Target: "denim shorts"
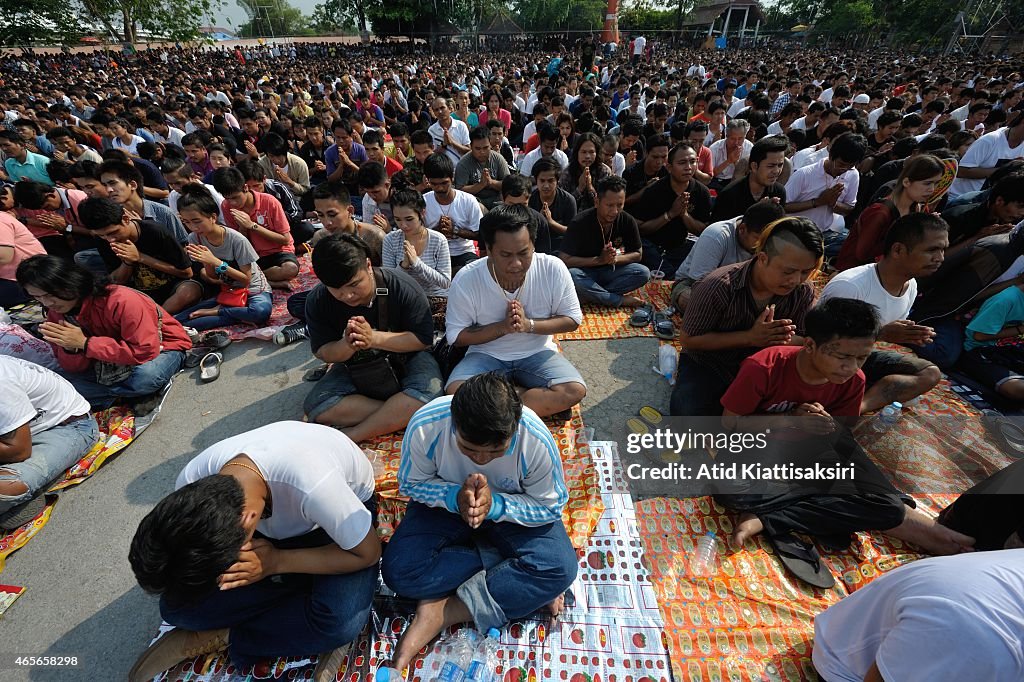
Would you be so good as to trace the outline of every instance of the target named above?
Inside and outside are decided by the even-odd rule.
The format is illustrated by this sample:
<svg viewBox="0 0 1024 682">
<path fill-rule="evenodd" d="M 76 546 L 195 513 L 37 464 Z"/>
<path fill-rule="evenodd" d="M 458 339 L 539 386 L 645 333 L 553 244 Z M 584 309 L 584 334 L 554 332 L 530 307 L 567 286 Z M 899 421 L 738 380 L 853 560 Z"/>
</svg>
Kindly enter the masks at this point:
<svg viewBox="0 0 1024 682">
<path fill-rule="evenodd" d="M 443 394 L 443 384 L 440 369 L 434 357 L 426 350 L 409 355 L 405 364 L 405 375 L 401 381 L 403 393 L 421 402 L 427 403 Z M 357 390 L 345 365 L 341 363 L 335 363 L 325 376 L 316 385 L 304 401 L 304 411 L 308 418 L 312 422 L 347 396 L 357 394 Z"/>
<path fill-rule="evenodd" d="M 18 496 L 0 496 L 0 514 L 44 491 L 48 485 L 89 452 L 98 439 L 100 434 L 97 422 L 90 413 L 82 417 L 63 425 L 53 427 L 32 435 L 32 449 L 30 457 L 22 462 L 0 465 L 0 479 L 17 479 L 26 485 L 28 491 Z"/>
<path fill-rule="evenodd" d="M 468 352 L 464 359 L 453 370 L 447 385 L 460 381 L 464 381 L 476 375 L 494 371 L 500 372 L 516 384 L 525 388 L 544 388 L 567 383 L 577 383 L 586 386 L 581 374 L 562 354 L 552 350 L 544 350 L 525 358 L 511 361 L 504 361 L 482 352 Z"/>
<path fill-rule="evenodd" d="M 901 375 L 914 375 L 934 365 L 932 362 L 914 355 L 892 351 L 872 351 L 862 368 L 866 378 L 867 385 L 871 386 L 887 376 L 896 374 Z"/>
</svg>

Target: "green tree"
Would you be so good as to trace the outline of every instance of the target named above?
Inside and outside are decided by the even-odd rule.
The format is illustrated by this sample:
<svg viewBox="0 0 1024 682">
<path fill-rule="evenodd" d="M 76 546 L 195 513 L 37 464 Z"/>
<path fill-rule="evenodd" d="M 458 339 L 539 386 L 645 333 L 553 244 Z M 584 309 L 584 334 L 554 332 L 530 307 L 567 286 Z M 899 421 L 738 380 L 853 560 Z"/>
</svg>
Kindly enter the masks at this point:
<svg viewBox="0 0 1024 682">
<path fill-rule="evenodd" d="M 68 11 L 67 4 L 61 0 L 34 0 L 30 5 L 21 0 L 0 0 L 0 44 L 5 45 L 26 47 L 38 42 L 65 43 L 74 42 L 80 34 L 78 18 Z"/>
<path fill-rule="evenodd" d="M 619 11 L 618 24 L 621 31 L 652 30 L 662 31 L 667 30 L 673 30 L 676 26 L 677 9 L 667 9 L 651 0 L 634 0 Z"/>
<path fill-rule="evenodd" d="M 223 5 L 223 0 L 176 0 L 170 3 L 163 0 L 81 0 L 82 19 L 98 22 L 104 26 L 109 34 L 127 42 L 135 42 L 140 27 L 156 35 L 177 41 L 193 40 L 201 36 L 199 28 L 209 23 L 212 13 Z"/>
<path fill-rule="evenodd" d="M 361 31 L 367 31 L 367 17 L 365 8 L 362 0 L 327 0 L 324 2 L 316 5 L 310 20 L 310 24 L 315 31 L 322 33 L 328 33 L 356 28 Z"/>
<path fill-rule="evenodd" d="M 285 0 L 277 0 L 272 4 L 263 4 L 258 0 L 237 0 L 249 14 L 250 20 L 240 27 L 240 33 L 243 37 L 312 35 L 314 32 L 310 25 L 310 19 L 299 9 L 291 5 Z"/>
</svg>

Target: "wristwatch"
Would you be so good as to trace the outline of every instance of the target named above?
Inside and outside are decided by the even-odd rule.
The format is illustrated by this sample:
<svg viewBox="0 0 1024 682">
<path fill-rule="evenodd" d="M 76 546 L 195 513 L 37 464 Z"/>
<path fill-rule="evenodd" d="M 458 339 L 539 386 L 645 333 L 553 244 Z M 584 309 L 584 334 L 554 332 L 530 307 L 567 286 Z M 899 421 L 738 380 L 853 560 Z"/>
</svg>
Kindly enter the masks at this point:
<svg viewBox="0 0 1024 682">
<path fill-rule="evenodd" d="M 73 227 L 71 223 L 67 223 L 64 230 L 66 234 L 72 234 L 73 230 Z"/>
<path fill-rule="evenodd" d="M 215 267 L 215 273 L 219 275 L 226 273 L 229 268 L 227 261 L 222 261 L 219 265 Z"/>
</svg>

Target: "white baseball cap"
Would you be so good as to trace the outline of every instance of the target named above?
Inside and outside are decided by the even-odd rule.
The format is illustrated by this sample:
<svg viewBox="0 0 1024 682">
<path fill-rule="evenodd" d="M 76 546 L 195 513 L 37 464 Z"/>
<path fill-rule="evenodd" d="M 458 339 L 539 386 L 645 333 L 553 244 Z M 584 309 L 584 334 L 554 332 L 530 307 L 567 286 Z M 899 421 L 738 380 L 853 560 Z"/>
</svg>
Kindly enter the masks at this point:
<svg viewBox="0 0 1024 682">
<path fill-rule="evenodd" d="M 855 96 L 852 103 L 859 104 L 866 104 L 870 103 L 870 97 L 866 94 L 862 93 Z"/>
</svg>

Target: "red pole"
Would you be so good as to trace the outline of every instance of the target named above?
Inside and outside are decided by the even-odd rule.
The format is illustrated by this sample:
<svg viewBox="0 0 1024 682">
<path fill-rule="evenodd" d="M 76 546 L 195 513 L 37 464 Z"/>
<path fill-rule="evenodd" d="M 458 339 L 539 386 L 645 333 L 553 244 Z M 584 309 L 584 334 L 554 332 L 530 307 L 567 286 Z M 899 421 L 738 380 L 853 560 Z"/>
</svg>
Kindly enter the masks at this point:
<svg viewBox="0 0 1024 682">
<path fill-rule="evenodd" d="M 608 0 L 607 9 L 602 36 L 602 43 L 614 42 L 618 42 L 619 36 L 617 20 L 617 16 L 618 0 Z"/>
</svg>

